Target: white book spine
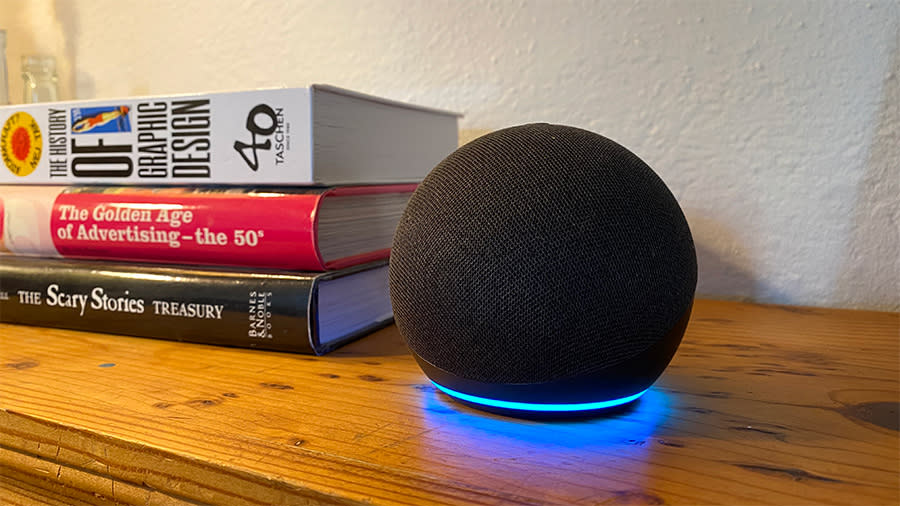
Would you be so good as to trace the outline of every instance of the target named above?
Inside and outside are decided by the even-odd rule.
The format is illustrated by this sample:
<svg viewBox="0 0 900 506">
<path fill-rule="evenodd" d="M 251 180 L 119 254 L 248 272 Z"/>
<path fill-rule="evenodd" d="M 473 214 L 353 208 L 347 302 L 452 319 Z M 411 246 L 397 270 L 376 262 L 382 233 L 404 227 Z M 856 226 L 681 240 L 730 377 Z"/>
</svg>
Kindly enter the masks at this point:
<svg viewBox="0 0 900 506">
<path fill-rule="evenodd" d="M 312 164 L 311 90 L 307 87 L 218 93 L 2 106 L 0 110 L 0 184 L 114 184 L 118 185 L 203 184 L 307 184 L 315 182 Z"/>
</svg>

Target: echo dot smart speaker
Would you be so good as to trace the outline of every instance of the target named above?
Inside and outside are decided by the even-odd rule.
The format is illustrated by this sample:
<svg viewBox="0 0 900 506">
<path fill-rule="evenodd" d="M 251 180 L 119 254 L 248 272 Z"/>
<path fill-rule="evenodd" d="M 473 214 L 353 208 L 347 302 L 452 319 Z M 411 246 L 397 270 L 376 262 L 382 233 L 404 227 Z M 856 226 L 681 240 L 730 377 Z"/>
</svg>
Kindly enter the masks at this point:
<svg viewBox="0 0 900 506">
<path fill-rule="evenodd" d="M 413 193 L 395 233 L 390 260 L 390 295 L 397 325 L 419 365 L 438 389 L 464 402 L 483 409 L 517 415 L 532 413 L 565 414 L 590 412 L 631 402 L 646 392 L 670 362 L 684 334 L 691 311 L 697 279 L 697 261 L 691 233 L 678 202 L 659 176 L 634 153 L 606 137 L 578 128 L 548 124 L 527 124 L 493 132 L 464 145 L 437 165 Z"/>
</svg>

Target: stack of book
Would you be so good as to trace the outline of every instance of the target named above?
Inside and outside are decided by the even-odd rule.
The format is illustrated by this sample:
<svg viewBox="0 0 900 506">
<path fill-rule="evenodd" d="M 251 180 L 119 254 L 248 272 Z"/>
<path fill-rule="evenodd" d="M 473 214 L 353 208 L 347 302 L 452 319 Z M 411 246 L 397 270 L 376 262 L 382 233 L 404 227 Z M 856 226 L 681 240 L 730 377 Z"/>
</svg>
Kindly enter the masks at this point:
<svg viewBox="0 0 900 506">
<path fill-rule="evenodd" d="M 387 261 L 394 230 L 416 183 L 457 146 L 457 114 L 368 96 L 328 86 L 102 101 L 53 103 L 0 107 L 0 155 L 0 322 L 55 327 L 212 344 L 322 354 L 392 321 L 387 284 Z"/>
</svg>

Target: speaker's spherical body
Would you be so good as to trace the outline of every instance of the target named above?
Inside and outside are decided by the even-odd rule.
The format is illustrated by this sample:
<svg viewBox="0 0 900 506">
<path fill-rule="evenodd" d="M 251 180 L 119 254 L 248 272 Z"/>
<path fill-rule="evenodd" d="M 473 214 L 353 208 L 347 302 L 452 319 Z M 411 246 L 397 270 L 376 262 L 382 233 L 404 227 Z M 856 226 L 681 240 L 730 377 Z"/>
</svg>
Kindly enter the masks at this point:
<svg viewBox="0 0 900 506">
<path fill-rule="evenodd" d="M 468 402 L 501 409 L 551 411 L 592 410 L 633 400 L 649 388 L 669 363 L 679 345 L 691 311 L 697 277 L 696 257 L 690 230 L 676 199 L 655 172 L 632 152 L 605 137 L 574 127 L 545 124 L 530 124 L 497 131 L 466 144 L 437 165 L 412 195 L 394 236 L 390 265 L 390 292 L 396 324 L 426 375 L 444 391 Z"/>
</svg>

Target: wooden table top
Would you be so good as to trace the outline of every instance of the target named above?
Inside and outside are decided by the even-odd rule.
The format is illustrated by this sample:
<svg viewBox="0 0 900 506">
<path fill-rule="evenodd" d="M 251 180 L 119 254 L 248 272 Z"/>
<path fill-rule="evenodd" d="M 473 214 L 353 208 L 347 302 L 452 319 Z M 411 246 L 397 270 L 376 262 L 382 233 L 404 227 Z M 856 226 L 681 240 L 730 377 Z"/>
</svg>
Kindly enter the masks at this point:
<svg viewBox="0 0 900 506">
<path fill-rule="evenodd" d="M 306 502 L 400 504 L 482 504 L 773 503 L 895 504 L 900 503 L 898 418 L 900 321 L 897 314 L 698 301 L 681 348 L 656 386 L 630 408 L 610 416 L 568 421 L 524 421 L 476 412 L 434 391 L 408 354 L 394 326 L 323 357 L 245 350 L 0 324 L 0 495 L 17 504 L 148 503 L 298 504 Z"/>
</svg>

